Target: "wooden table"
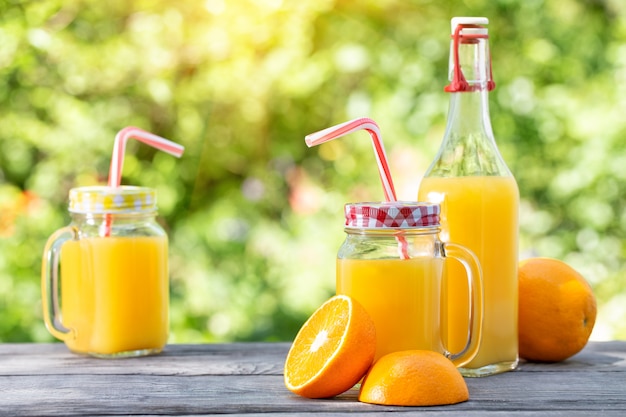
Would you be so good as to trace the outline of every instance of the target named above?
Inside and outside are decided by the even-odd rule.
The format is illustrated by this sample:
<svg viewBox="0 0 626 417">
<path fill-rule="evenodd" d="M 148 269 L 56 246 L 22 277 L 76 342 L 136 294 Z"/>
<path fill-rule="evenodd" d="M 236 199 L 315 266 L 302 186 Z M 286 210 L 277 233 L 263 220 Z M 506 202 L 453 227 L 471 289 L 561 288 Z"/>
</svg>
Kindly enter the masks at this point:
<svg viewBox="0 0 626 417">
<path fill-rule="evenodd" d="M 334 399 L 310 400 L 293 395 L 284 387 L 282 369 L 289 343 L 248 343 L 192 345 L 169 345 L 160 356 L 111 360 L 95 359 L 71 354 L 61 344 L 0 344 L 0 416 L 121 415 L 156 415 L 179 416 L 225 414 L 243 415 L 326 416 L 347 414 L 381 416 L 393 411 L 402 415 L 465 416 L 564 416 L 626 416 L 626 342 L 595 342 L 588 345 L 581 353 L 562 363 L 552 364 L 522 363 L 517 371 L 479 379 L 466 379 L 470 392 L 470 401 L 456 405 L 432 407 L 390 407 L 358 403 L 354 389 Z"/>
</svg>

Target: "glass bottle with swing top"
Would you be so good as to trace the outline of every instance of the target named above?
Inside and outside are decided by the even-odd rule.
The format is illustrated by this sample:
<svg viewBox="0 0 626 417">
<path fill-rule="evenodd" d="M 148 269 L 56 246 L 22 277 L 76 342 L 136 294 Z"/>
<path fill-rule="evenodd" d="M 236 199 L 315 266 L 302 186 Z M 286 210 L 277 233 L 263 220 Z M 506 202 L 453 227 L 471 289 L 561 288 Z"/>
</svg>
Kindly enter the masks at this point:
<svg viewBox="0 0 626 417">
<path fill-rule="evenodd" d="M 515 369 L 518 363 L 518 343 L 517 328 L 518 296 L 517 272 L 518 256 L 518 227 L 519 193 L 516 181 L 502 158 L 495 141 L 490 121 L 488 96 L 495 87 L 492 76 L 487 17 L 457 17 L 452 19 L 452 36 L 450 52 L 450 84 L 444 89 L 451 95 L 446 129 L 440 149 L 421 182 L 417 200 L 441 204 L 442 240 L 456 242 L 472 250 L 479 258 L 483 275 L 484 297 L 484 319 L 481 345 L 475 358 L 460 369 L 463 376 L 485 376 Z M 468 306 L 465 293 L 463 270 L 458 264 L 446 262 L 445 308 L 448 346 L 453 350 L 463 344 L 467 334 Z"/>
</svg>

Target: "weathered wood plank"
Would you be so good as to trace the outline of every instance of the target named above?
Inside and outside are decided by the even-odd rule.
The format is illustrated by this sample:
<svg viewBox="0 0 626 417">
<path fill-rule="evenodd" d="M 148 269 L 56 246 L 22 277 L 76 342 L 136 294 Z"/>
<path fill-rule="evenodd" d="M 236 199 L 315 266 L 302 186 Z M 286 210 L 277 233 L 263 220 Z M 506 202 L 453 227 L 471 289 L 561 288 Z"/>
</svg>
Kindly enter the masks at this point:
<svg viewBox="0 0 626 417">
<path fill-rule="evenodd" d="M 0 344 L 0 375 L 37 375 L 56 374 L 60 375 L 79 374 L 125 374 L 170 375 L 234 375 L 267 374 L 282 375 L 284 361 L 289 347 L 289 343 L 254 343 L 179 345 L 168 345 L 160 355 L 136 358 L 112 359 L 99 359 L 70 353 L 64 345 L 58 344 Z"/>
<path fill-rule="evenodd" d="M 285 343 L 254 343 L 207 345 L 171 345 L 161 356 L 116 360 L 101 360 L 78 356 L 67 352 L 63 345 L 0 345 L 0 416 L 149 415 L 209 415 L 225 413 L 236 415 L 263 415 L 278 413 L 300 416 L 327 416 L 354 413 L 375 416 L 394 412 L 402 414 L 419 411 L 419 415 L 456 416 L 550 416 L 555 417 L 593 415 L 626 416 L 626 342 L 591 343 L 584 351 L 567 361 L 556 364 L 523 363 L 518 371 L 490 377 L 466 380 L 470 390 L 470 401 L 452 406 L 423 408 L 378 406 L 358 403 L 354 389 L 332 400 L 307 400 L 291 394 L 283 385 L 282 368 L 289 345 Z"/>
<path fill-rule="evenodd" d="M 284 388 L 281 375 L 192 376 L 130 375 L 72 375 L 63 378 L 48 375 L 39 377 L 23 376 L 2 377 L 2 414 L 18 416 L 47 415 L 95 415 L 103 413 L 114 415 L 139 414 L 162 414 L 171 415 L 211 413 L 284 412 L 330 411 L 367 413 L 385 410 L 407 411 L 402 407 L 385 407 L 363 404 L 356 401 L 356 392 L 352 391 L 337 398 L 326 400 L 308 400 L 293 395 Z M 470 391 L 471 401 L 453 406 L 429 408 L 460 412 L 477 411 L 541 412 L 550 410 L 563 412 L 586 411 L 590 414 L 603 410 L 621 411 L 626 416 L 626 388 L 623 374 L 615 373 L 590 374 L 582 372 L 570 373 L 565 381 L 560 373 L 515 373 L 467 381 Z"/>
<path fill-rule="evenodd" d="M 63 344 L 0 344 L 0 375 L 59 374 L 73 374 L 78 373 L 97 374 L 128 373 L 131 368 L 133 373 L 142 374 L 181 375 L 282 374 L 284 360 L 289 347 L 289 343 L 244 343 L 224 344 L 168 345 L 162 354 L 150 357 L 109 360 L 96 359 L 70 353 Z M 521 363 L 518 372 L 567 372 L 590 367 L 605 367 L 617 371 L 621 368 L 626 368 L 626 342 L 614 342 L 590 343 L 581 353 L 566 361 L 554 364 Z"/>
</svg>

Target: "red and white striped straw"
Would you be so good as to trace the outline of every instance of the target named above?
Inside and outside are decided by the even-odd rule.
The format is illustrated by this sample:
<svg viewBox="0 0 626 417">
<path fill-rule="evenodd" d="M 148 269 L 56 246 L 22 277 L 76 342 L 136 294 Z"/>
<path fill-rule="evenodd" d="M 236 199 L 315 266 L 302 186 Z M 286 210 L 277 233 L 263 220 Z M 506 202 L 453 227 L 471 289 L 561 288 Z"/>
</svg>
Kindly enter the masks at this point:
<svg viewBox="0 0 626 417">
<path fill-rule="evenodd" d="M 136 127 L 128 126 L 119 131 L 115 138 L 109 173 L 108 182 L 108 187 L 118 188 L 121 184 L 121 179 L 125 153 L 126 145 L 129 139 L 135 139 L 148 145 L 177 157 L 181 157 L 185 148 L 181 145 Z M 107 237 L 111 235 L 111 229 L 112 219 L 109 213 L 105 218 L 103 234 Z"/>
<path fill-rule="evenodd" d="M 395 190 L 379 126 L 375 121 L 369 118 L 359 118 L 336 125 L 308 135 L 305 138 L 305 142 L 309 148 L 360 130 L 366 130 L 370 135 L 372 142 L 386 201 L 392 202 L 397 201 Z M 397 237 L 399 252 L 402 259 L 409 259 L 408 248 L 408 243 L 402 235 Z"/>
<path fill-rule="evenodd" d="M 386 201 L 397 201 L 395 190 L 384 147 L 381 133 L 379 127 L 375 121 L 369 118 L 359 118 L 336 125 L 308 135 L 304 138 L 307 146 L 312 147 L 360 130 L 365 130 L 370 134 L 378 167 L 380 177 L 385 195 Z"/>
<path fill-rule="evenodd" d="M 116 136 L 111 160 L 108 181 L 108 187 L 119 187 L 121 183 L 121 179 L 126 145 L 129 139 L 135 139 L 157 149 L 170 154 L 176 157 L 181 157 L 185 148 L 181 145 L 136 127 L 130 126 L 119 131 Z"/>
</svg>

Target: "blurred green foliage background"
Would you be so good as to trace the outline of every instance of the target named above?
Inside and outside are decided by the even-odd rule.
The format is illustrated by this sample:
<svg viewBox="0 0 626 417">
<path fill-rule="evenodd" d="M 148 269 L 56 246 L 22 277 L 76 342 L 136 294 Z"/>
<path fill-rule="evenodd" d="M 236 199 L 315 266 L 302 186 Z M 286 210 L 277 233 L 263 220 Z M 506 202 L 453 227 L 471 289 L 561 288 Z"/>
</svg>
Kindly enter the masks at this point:
<svg viewBox="0 0 626 417">
<path fill-rule="evenodd" d="M 128 145 L 122 183 L 155 187 L 159 193 L 161 221 L 170 233 L 172 343 L 247 340 L 290 340 L 311 311 L 334 292 L 334 257 L 343 237 L 343 203 L 383 198 L 369 137 L 363 132 L 309 150 L 304 143 L 304 135 L 355 117 L 370 116 L 381 126 L 399 199 L 415 199 L 419 182 L 440 143 L 445 125 L 448 98 L 443 89 L 447 82 L 450 17 L 464 15 L 489 17 L 494 74 L 497 87 L 490 97 L 493 127 L 501 150 L 518 181 L 521 194 L 521 256 L 551 256 L 567 261 L 593 284 L 601 309 L 593 338 L 626 338 L 626 38 L 626 2 L 619 0 L 167 0 L 49 0 L 27 1 L 5 0 L 0 6 L 0 341 L 51 341 L 41 319 L 39 272 L 43 247 L 48 235 L 69 222 L 66 206 L 70 187 L 105 183 L 115 133 L 132 124 L 186 145 L 186 153 L 180 161 L 133 141 Z"/>
</svg>

